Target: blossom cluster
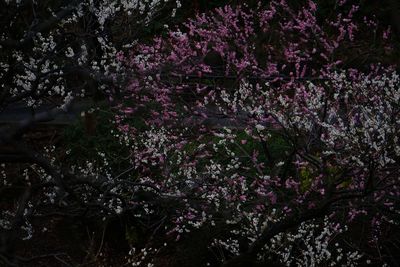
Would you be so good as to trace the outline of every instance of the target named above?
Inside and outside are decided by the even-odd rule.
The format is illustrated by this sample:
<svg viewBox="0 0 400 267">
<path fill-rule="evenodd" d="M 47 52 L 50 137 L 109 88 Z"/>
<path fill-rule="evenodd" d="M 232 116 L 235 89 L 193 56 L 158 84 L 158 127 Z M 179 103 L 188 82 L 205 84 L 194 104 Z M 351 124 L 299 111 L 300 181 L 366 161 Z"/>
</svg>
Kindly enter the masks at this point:
<svg viewBox="0 0 400 267">
<path fill-rule="evenodd" d="M 344 68 L 339 55 L 355 40 L 360 26 L 353 21 L 358 6 L 340 4 L 340 15 L 318 22 L 318 7 L 314 0 L 297 9 L 282 1 L 272 1 L 251 9 L 245 4 L 236 7 L 226 6 L 208 14 L 201 14 L 185 23 L 184 28 L 170 31 L 167 38 L 156 37 L 151 44 L 139 44 L 123 61 L 134 74 L 124 93 L 129 104 L 121 106 L 117 125 L 132 137 L 133 160 L 140 179 L 157 187 L 161 196 L 169 197 L 180 204 L 174 209 L 169 233 L 175 233 L 178 240 L 181 236 L 201 227 L 222 227 L 226 229 L 224 237 L 210 241 L 211 248 L 219 247 L 224 259 L 244 253 L 256 253 L 263 260 L 274 253 L 280 256 L 280 263 L 304 265 L 315 266 L 326 260 L 331 265 L 342 264 L 355 265 L 362 257 L 361 251 L 343 252 L 342 244 L 334 245 L 331 236 L 362 215 L 378 216 L 375 220 L 389 225 L 394 223 L 395 204 L 400 194 L 397 168 L 399 157 L 399 76 L 393 69 L 371 64 L 369 71 Z M 296 234 L 284 229 L 264 240 L 275 227 L 284 227 L 297 219 Z M 140 117 L 145 126 L 135 127 L 130 121 Z M 259 245 L 261 241 L 273 244 L 269 247 Z M 332 222 L 320 221 L 327 214 Z M 304 244 L 298 245 L 297 239 L 305 237 Z M 292 247 L 299 251 L 292 254 L 287 247 Z M 309 211 L 318 214 L 308 219 Z"/>
<path fill-rule="evenodd" d="M 102 0 L 104 1 L 72 1 L 68 3 L 57 1 L 50 5 L 34 0 L 31 7 L 20 1 L 6 1 L 2 6 L 4 17 L 0 34 L 0 48 L 5 52 L 0 55 L 0 73 L 1 85 L 4 89 L 6 98 L 1 101 L 4 106 L 12 102 L 23 101 L 29 106 L 36 107 L 49 102 L 44 100 L 49 98 L 58 103 L 63 102 L 65 97 L 69 94 L 75 97 L 91 96 L 98 91 L 102 94 L 108 95 L 121 85 L 123 78 L 123 70 L 117 55 L 121 49 L 127 49 L 135 40 L 134 34 L 138 32 L 138 25 L 149 25 L 155 16 L 165 9 L 170 13 L 175 13 L 181 6 L 180 2 L 152 0 L 120 1 Z M 122 37 L 118 31 L 118 27 L 130 27 L 131 35 Z M 31 26 L 20 26 L 24 23 L 21 14 L 27 13 L 27 20 L 32 19 Z"/>
</svg>

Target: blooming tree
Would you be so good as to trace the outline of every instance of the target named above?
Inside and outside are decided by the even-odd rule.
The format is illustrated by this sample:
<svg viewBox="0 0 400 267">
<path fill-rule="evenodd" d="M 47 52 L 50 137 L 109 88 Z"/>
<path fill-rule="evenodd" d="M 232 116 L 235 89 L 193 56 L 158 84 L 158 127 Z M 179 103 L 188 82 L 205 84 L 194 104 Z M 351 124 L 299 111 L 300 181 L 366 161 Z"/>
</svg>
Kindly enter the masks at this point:
<svg viewBox="0 0 400 267">
<path fill-rule="evenodd" d="M 207 259 L 196 258 L 200 265 L 244 266 L 257 263 L 302 266 L 349 266 L 394 263 L 384 243 L 385 234 L 399 224 L 399 115 L 400 79 L 394 67 L 378 62 L 393 55 L 391 30 L 359 15 L 359 7 L 348 1 L 302 1 L 293 3 L 285 0 L 247 1 L 238 5 L 231 4 L 191 18 L 179 28 L 166 30 L 152 40 L 140 40 L 142 31 L 167 10 L 172 16 L 181 5 L 179 1 L 57 1 L 41 2 L 20 0 L 0 3 L 8 13 L 2 17 L 0 80 L 4 89 L 0 96 L 1 108 L 20 100 L 32 107 L 34 114 L 13 128 L 2 128 L 0 135 L 1 144 L 10 145 L 16 154 L 2 156 L 0 192 L 19 192 L 17 203 L 0 211 L 0 262 L 14 266 L 32 260 L 19 257 L 14 250 L 17 239 L 31 239 L 36 233 L 48 231 L 35 227 L 36 219 L 58 217 L 107 222 L 120 218 L 145 228 L 148 234 L 144 242 L 127 230 L 125 234 L 132 242 L 127 261 L 133 266 L 166 266 L 165 253 L 200 235 L 196 250 L 207 251 Z M 111 137 L 99 143 L 96 153 L 83 160 L 69 161 L 73 148 L 54 145 L 34 150 L 23 141 L 27 130 L 36 123 L 53 119 L 59 112 L 69 108 L 73 99 L 100 92 L 114 101 Z M 27 163 L 13 172 L 6 168 L 14 161 Z M 368 228 L 356 242 L 360 223 Z M 53 103 L 45 112 L 37 113 L 35 108 Z M 106 230 L 104 230 L 96 257 L 100 255 Z"/>
<path fill-rule="evenodd" d="M 121 56 L 133 77 L 125 92 L 127 102 L 118 107 L 122 112 L 115 118 L 121 133 L 121 141 L 132 148 L 132 163 L 136 171 L 137 182 L 150 184 L 158 189 L 147 189 L 175 203 L 167 231 L 178 240 L 196 229 L 211 227 L 222 230 L 209 243 L 209 247 L 226 266 L 242 266 L 256 260 L 266 263 L 276 262 L 287 265 L 308 266 L 334 265 L 354 266 L 362 262 L 383 261 L 370 258 L 350 240 L 350 247 L 343 241 L 345 233 L 358 218 L 367 218 L 371 225 L 370 246 L 380 247 L 380 231 L 398 223 L 399 172 L 399 76 L 393 69 L 374 64 L 358 70 L 343 61 L 363 27 L 355 22 L 358 7 L 341 1 L 337 3 L 335 17 L 321 19 L 317 4 L 311 0 L 299 8 L 291 6 L 284 1 L 272 1 L 267 4 L 261 3 L 251 8 L 245 4 L 235 7 L 227 6 L 189 20 L 182 29 L 170 31 L 167 38 L 156 38 L 149 45 L 141 44 L 133 48 L 132 53 Z M 137 202 L 144 207 L 143 214 L 156 214 L 159 206 Z M 375 30 L 385 39 L 389 38 L 388 32 Z M 376 25 L 372 21 L 364 20 L 371 27 Z M 383 49 L 390 49 L 383 40 Z"/>
<path fill-rule="evenodd" d="M 73 100 L 91 96 L 98 99 L 113 94 L 117 97 L 118 90 L 124 82 L 123 71 L 116 52 L 128 49 L 136 41 L 146 35 L 146 31 L 153 27 L 155 17 L 160 22 L 169 23 L 168 19 L 175 16 L 176 10 L 181 7 L 180 1 L 107 1 L 42 1 L 6 0 L 0 2 L 0 88 L 0 112 L 10 113 L 7 108 L 14 105 L 28 107 L 31 113 L 23 114 L 24 118 L 9 125 L 2 125 L 0 130 L 1 160 L 3 182 L 0 190 L 5 197 L 11 191 L 22 186 L 24 190 L 17 190 L 13 197 L 18 205 L 10 207 L 2 206 L 1 217 L 1 233 L 0 252 L 1 264 L 17 264 L 13 249 L 15 242 L 20 236 L 19 231 L 22 226 L 31 234 L 33 230 L 27 219 L 34 215 L 41 202 L 33 201 L 38 194 L 47 198 L 48 203 L 59 204 L 64 201 L 61 206 L 69 204 L 65 196 L 73 197 L 74 202 L 84 206 L 88 199 L 82 200 L 78 188 L 94 181 L 93 177 L 88 177 L 96 166 L 94 159 L 88 159 L 87 166 L 79 166 L 75 172 L 73 166 L 64 166 L 55 160 L 57 151 L 51 146 L 45 149 L 28 141 L 29 129 L 39 122 L 52 121 L 61 113 L 71 108 Z M 13 179 L 13 170 L 16 163 L 25 164 L 20 178 Z M 87 181 L 76 182 L 74 175 L 86 175 Z M 77 206 L 71 205 L 72 210 Z"/>
<path fill-rule="evenodd" d="M 0 43 L 2 51 L 0 57 L 0 74 L 2 90 L 0 105 L 4 108 L 6 104 L 21 100 L 26 101 L 29 106 L 39 106 L 50 97 L 54 101 L 58 98 L 78 97 L 99 92 L 105 94 L 121 81 L 120 65 L 117 60 L 117 51 L 128 48 L 143 32 L 144 27 L 149 27 L 153 19 L 161 16 L 166 8 L 170 9 L 172 17 L 181 5 L 179 1 L 170 4 L 166 1 L 71 1 L 67 3 L 62 1 L 25 1 L 2 1 L 1 6 L 2 14 Z"/>
</svg>

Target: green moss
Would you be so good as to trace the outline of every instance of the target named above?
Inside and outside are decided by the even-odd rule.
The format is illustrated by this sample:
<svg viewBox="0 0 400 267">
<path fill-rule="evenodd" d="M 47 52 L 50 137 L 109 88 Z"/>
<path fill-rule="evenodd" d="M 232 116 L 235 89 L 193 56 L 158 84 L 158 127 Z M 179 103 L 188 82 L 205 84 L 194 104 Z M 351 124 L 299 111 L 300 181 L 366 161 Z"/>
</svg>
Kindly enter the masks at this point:
<svg viewBox="0 0 400 267">
<path fill-rule="evenodd" d="M 304 192 L 310 189 L 311 186 L 313 181 L 313 174 L 311 170 L 307 168 L 305 168 L 300 171 L 300 189 L 303 193 Z"/>
</svg>

